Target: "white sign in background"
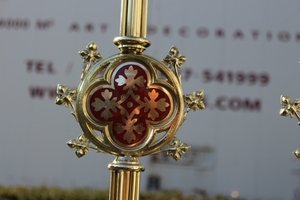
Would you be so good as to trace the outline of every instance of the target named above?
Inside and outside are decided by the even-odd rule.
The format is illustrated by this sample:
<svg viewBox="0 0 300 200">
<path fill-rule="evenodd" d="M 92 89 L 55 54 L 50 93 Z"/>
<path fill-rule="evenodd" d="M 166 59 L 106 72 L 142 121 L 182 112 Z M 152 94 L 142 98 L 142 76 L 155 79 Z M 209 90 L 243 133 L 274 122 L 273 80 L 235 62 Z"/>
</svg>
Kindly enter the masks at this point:
<svg viewBox="0 0 300 200">
<path fill-rule="evenodd" d="M 178 46 L 180 52 L 189 58 L 181 69 L 184 93 L 190 93 L 199 89 L 205 89 L 207 109 L 196 113 L 189 113 L 188 118 L 177 134 L 178 138 L 195 147 L 210 146 L 214 151 L 209 170 L 202 170 L 196 166 L 176 166 L 151 163 L 149 157 L 141 158 L 141 162 L 146 166 L 146 170 L 142 175 L 142 191 L 147 189 L 147 177 L 154 175 L 161 176 L 161 188 L 178 188 L 190 194 L 196 188 L 206 190 L 209 195 L 221 194 L 230 196 L 233 191 L 239 191 L 239 196 L 248 198 L 291 199 L 300 186 L 297 171 L 300 165 L 290 152 L 300 147 L 298 120 L 280 117 L 278 113 L 280 108 L 279 98 L 282 93 L 295 98 L 300 97 L 297 82 L 300 73 L 299 56 L 300 32 L 299 25 L 300 11 L 299 2 L 295 0 L 257 1 L 226 0 L 196 1 L 163 0 L 165 1 L 149 1 L 149 25 L 148 38 L 152 43 L 145 53 L 162 60 L 172 45 Z M 66 1 L 19 1 L 1 0 L 0 5 L 0 132 L 0 185 L 42 185 L 69 187 L 90 187 L 108 189 L 109 173 L 107 166 L 115 157 L 91 152 L 79 160 L 67 146 L 65 142 L 80 135 L 82 130 L 71 115 L 71 109 L 58 106 L 54 103 L 56 85 L 60 83 L 72 87 L 77 87 L 83 64 L 77 52 L 85 47 L 92 40 L 98 44 L 101 55 L 106 57 L 119 51 L 112 41 L 119 33 L 119 21 L 120 1 L 89 1 L 71 3 Z M 180 163 L 187 161 L 189 157 L 183 157 Z"/>
</svg>

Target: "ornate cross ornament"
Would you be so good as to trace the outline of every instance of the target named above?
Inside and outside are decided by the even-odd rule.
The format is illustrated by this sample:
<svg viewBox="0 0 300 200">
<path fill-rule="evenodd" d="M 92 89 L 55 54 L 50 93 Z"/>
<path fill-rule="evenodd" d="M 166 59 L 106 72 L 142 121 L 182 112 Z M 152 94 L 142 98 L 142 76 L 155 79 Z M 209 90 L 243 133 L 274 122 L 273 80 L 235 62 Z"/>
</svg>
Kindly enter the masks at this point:
<svg viewBox="0 0 300 200">
<path fill-rule="evenodd" d="M 139 199 L 139 173 L 145 169 L 138 161 L 138 157 L 165 152 L 177 160 L 191 148 L 188 144 L 180 142 L 174 135 L 187 117 L 187 113 L 191 110 L 195 111 L 205 109 L 203 101 L 204 93 L 201 89 L 193 93 L 184 95 L 181 86 L 181 77 L 178 70 L 187 59 L 175 46 L 171 47 L 167 56 L 161 61 L 144 54 L 143 51 L 150 46 L 150 41 L 146 39 L 148 0 L 121 0 L 121 17 L 120 36 L 115 38 L 114 42 L 121 52 L 103 59 L 98 50 L 97 45 L 93 42 L 89 43 L 84 50 L 78 51 L 83 60 L 87 64 L 80 77 L 80 83 L 77 89 L 69 89 L 65 86 L 58 85 L 57 92 L 56 104 L 72 107 L 72 114 L 81 126 L 83 133 L 76 138 L 67 142 L 68 146 L 75 150 L 77 156 L 82 158 L 91 148 L 98 152 L 111 154 L 118 157 L 108 166 L 111 172 L 110 199 L 135 200 Z"/>
</svg>

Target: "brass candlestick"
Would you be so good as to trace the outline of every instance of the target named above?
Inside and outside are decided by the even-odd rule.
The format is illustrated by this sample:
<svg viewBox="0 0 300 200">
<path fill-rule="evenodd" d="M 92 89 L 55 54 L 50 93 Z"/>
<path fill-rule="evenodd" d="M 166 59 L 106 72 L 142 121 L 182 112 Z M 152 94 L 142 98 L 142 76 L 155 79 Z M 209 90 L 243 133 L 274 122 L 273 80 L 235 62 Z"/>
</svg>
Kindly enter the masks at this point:
<svg viewBox="0 0 300 200">
<path fill-rule="evenodd" d="M 202 90 L 197 91 L 192 94 L 183 95 L 180 76 L 178 70 L 186 60 L 185 56 L 179 53 L 178 49 L 173 46 L 162 62 L 142 53 L 150 45 L 150 41 L 146 39 L 147 25 L 148 0 L 121 0 L 121 13 L 120 36 L 115 38 L 114 42 L 121 52 L 104 59 L 97 51 L 98 47 L 94 42 L 89 43 L 85 49 L 79 52 L 86 66 L 81 75 L 81 81 L 77 89 L 70 90 L 66 86 L 58 85 L 57 92 L 56 104 L 72 107 L 72 113 L 84 132 L 78 137 L 67 142 L 68 146 L 75 150 L 76 156 L 81 157 L 91 149 L 104 153 L 112 154 L 118 157 L 107 167 L 111 170 L 110 187 L 110 200 L 139 200 L 140 174 L 145 169 L 138 161 L 137 157 L 165 152 L 177 160 L 190 149 L 189 145 L 181 142 L 176 138 L 175 134 L 186 118 L 189 111 L 201 110 L 205 107 L 203 102 L 204 94 Z"/>
</svg>

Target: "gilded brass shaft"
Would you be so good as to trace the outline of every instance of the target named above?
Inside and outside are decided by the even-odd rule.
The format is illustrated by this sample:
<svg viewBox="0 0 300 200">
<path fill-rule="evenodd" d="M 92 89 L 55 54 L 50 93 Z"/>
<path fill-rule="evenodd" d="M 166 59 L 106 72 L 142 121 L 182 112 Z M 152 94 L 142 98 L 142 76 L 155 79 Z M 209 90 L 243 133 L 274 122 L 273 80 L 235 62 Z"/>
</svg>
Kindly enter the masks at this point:
<svg viewBox="0 0 300 200">
<path fill-rule="evenodd" d="M 140 165 L 140 164 L 137 159 L 138 158 L 124 156 L 120 156 L 115 159 L 112 163 L 108 165 L 108 167 L 111 171 L 109 195 L 109 200 L 138 200 L 139 198 L 140 182 L 140 172 L 145 170 L 144 166 Z"/>
<path fill-rule="evenodd" d="M 146 39 L 147 33 L 147 29 L 148 7 L 148 0 L 122 0 L 121 3 L 120 29 L 120 36 L 114 39 L 114 43 L 118 46 L 122 53 L 129 53 L 133 54 L 142 53 L 146 48 L 150 46 L 150 41 Z"/>
<path fill-rule="evenodd" d="M 148 5 L 148 0 L 122 0 L 121 6 L 120 31 L 120 36 L 136 37 L 145 38 L 146 38 L 147 32 L 147 27 Z"/>
</svg>

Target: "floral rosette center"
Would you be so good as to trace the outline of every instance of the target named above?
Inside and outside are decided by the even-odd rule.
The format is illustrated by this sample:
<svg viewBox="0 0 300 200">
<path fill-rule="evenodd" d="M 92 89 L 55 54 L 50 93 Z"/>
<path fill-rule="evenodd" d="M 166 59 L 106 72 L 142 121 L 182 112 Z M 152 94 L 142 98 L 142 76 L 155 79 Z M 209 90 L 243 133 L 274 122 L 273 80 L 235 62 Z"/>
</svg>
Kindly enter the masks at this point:
<svg viewBox="0 0 300 200">
<path fill-rule="evenodd" d="M 87 102 L 87 109 L 89 114 L 94 121 L 102 125 L 109 125 L 110 136 L 115 143 L 123 147 L 134 147 L 142 143 L 150 134 L 152 125 L 163 124 L 171 114 L 173 106 L 172 98 L 167 88 L 150 82 L 151 77 L 147 69 L 142 64 L 131 62 L 129 63 L 125 63 L 117 67 L 112 75 L 111 81 L 111 85 L 104 84 L 96 86 L 90 93 Z"/>
</svg>

